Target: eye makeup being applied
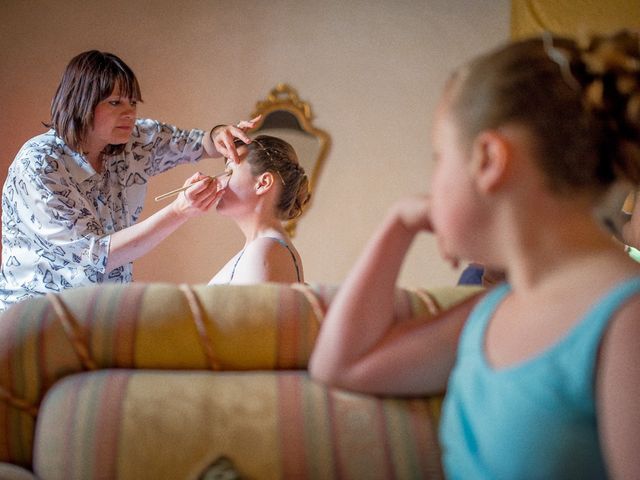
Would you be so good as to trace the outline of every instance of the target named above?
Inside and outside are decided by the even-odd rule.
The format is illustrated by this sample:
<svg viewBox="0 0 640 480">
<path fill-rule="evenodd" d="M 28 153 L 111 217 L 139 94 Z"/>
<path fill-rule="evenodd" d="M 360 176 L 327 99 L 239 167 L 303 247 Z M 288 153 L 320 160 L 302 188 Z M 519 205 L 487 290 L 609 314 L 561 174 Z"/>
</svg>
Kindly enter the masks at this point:
<svg viewBox="0 0 640 480">
<path fill-rule="evenodd" d="M 190 184 L 190 185 L 179 188 L 165 193 L 155 197 L 154 199 L 156 202 L 177 194 L 190 188 L 194 184 Z M 212 180 L 221 179 L 226 177 L 227 181 L 222 188 L 226 188 L 229 180 L 232 174 L 232 170 L 228 170 L 218 175 L 207 177 Z"/>
</svg>

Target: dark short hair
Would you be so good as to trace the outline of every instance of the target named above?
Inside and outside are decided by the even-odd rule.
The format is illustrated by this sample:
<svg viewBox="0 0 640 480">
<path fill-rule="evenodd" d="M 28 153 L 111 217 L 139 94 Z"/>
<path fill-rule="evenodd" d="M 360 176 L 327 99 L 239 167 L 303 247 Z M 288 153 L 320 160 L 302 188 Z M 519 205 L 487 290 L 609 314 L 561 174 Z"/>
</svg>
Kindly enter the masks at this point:
<svg viewBox="0 0 640 480">
<path fill-rule="evenodd" d="M 93 50 L 89 50 L 74 57 L 67 66 L 52 101 L 51 110 L 51 121 L 47 126 L 54 129 L 57 135 L 62 138 L 69 147 L 79 152 L 89 130 L 93 125 L 95 108 L 100 102 L 109 97 L 115 88 L 119 87 L 121 95 L 137 102 L 142 101 L 140 88 L 136 77 L 130 67 L 114 54 Z M 126 145 L 109 145 L 104 152 L 110 154 L 120 153 Z"/>
</svg>

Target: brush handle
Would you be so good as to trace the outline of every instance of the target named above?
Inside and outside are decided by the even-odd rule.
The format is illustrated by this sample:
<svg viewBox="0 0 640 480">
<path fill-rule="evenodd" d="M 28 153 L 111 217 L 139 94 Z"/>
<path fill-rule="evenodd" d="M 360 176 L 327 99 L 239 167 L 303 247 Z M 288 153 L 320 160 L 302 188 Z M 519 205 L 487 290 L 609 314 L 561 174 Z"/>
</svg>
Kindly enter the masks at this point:
<svg viewBox="0 0 640 480">
<path fill-rule="evenodd" d="M 190 185 L 179 188 L 165 193 L 155 197 L 154 199 L 156 202 L 177 194 L 190 188 L 193 184 L 190 184 Z M 209 179 L 215 180 L 215 179 L 230 175 L 230 173 L 226 172 L 215 176 L 208 176 Z"/>
</svg>

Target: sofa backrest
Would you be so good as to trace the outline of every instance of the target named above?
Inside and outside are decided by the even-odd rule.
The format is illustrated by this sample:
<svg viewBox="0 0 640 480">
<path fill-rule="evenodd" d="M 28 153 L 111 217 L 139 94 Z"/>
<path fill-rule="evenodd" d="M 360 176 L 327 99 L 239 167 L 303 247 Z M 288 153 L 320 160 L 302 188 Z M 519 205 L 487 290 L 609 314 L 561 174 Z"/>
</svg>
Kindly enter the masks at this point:
<svg viewBox="0 0 640 480">
<path fill-rule="evenodd" d="M 32 462 L 33 437 L 40 404 L 48 390 L 63 378 L 76 373 L 105 369 L 214 370 L 224 371 L 305 369 L 324 314 L 337 290 L 337 286 L 266 284 L 246 286 L 218 286 L 133 283 L 129 285 L 103 285 L 68 290 L 56 295 L 34 298 L 15 305 L 0 315 L 0 460 L 29 467 Z M 428 322 L 439 310 L 448 308 L 478 291 L 472 287 L 446 287 L 429 291 L 397 289 L 394 314 L 399 321 L 420 315 Z"/>
</svg>

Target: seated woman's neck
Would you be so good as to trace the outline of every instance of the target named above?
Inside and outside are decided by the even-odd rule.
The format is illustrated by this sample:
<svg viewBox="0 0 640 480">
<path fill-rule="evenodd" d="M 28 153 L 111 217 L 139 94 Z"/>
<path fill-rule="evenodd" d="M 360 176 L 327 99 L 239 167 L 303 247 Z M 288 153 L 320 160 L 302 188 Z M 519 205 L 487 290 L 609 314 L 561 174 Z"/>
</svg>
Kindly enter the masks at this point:
<svg viewBox="0 0 640 480">
<path fill-rule="evenodd" d="M 245 246 L 247 245 L 257 238 L 268 236 L 273 236 L 286 238 L 286 232 L 278 219 L 271 218 L 273 219 L 265 219 L 257 221 L 245 222 L 237 222 L 245 237 L 246 241 Z"/>
</svg>

